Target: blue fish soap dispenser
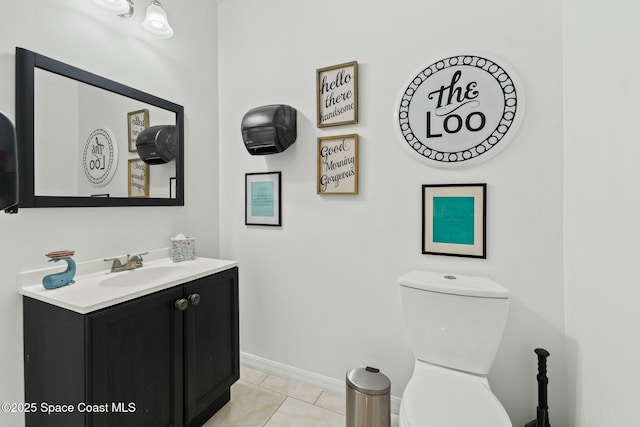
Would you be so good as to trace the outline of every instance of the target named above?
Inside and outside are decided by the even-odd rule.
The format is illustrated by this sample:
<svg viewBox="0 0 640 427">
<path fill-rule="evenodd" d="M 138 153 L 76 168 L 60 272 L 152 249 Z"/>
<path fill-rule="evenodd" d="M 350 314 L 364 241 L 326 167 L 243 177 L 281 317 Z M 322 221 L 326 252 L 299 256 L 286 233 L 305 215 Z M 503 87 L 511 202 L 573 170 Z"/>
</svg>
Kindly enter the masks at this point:
<svg viewBox="0 0 640 427">
<path fill-rule="evenodd" d="M 76 265 L 74 260 L 70 257 L 74 255 L 74 251 L 63 250 L 61 251 L 56 251 L 45 254 L 49 258 L 49 261 L 57 262 L 63 259 L 67 264 L 67 269 L 63 272 L 51 274 L 44 277 L 42 281 L 44 288 L 49 289 L 55 289 L 75 282 L 73 281 L 76 271 Z"/>
</svg>

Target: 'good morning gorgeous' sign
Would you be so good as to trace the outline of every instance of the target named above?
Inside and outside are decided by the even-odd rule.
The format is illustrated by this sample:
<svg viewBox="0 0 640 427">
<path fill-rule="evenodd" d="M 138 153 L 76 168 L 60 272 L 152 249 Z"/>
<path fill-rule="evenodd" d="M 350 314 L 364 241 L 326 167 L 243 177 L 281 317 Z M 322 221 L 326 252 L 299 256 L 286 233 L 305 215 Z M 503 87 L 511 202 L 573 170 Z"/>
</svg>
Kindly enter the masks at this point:
<svg viewBox="0 0 640 427">
<path fill-rule="evenodd" d="M 317 189 L 318 194 L 358 194 L 358 134 L 340 135 L 339 136 L 325 137 L 318 138 Z"/>
<path fill-rule="evenodd" d="M 437 167 L 456 167 L 472 165 L 483 161 L 496 154 L 505 147 L 515 133 L 523 114 L 524 98 L 520 85 L 513 73 L 506 70 L 504 66 L 484 56 L 458 55 L 437 61 L 417 73 L 403 89 L 395 111 L 396 128 L 399 132 L 401 143 L 428 163 Z"/>
</svg>

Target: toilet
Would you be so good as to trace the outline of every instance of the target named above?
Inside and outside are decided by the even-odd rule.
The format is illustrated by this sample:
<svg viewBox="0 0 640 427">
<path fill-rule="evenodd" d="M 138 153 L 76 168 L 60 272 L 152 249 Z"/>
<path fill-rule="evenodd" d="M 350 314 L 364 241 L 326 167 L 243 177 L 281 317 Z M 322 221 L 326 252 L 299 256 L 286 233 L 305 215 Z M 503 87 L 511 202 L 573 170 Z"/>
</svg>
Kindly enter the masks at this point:
<svg viewBox="0 0 640 427">
<path fill-rule="evenodd" d="M 453 275 L 424 271 L 413 271 L 400 277 L 399 282 L 405 322 L 415 357 L 414 372 L 403 393 L 400 409 L 400 427 L 513 427 L 504 407 L 490 389 L 487 377 L 502 338 L 508 311 L 509 291 L 491 279 L 477 276 Z"/>
</svg>

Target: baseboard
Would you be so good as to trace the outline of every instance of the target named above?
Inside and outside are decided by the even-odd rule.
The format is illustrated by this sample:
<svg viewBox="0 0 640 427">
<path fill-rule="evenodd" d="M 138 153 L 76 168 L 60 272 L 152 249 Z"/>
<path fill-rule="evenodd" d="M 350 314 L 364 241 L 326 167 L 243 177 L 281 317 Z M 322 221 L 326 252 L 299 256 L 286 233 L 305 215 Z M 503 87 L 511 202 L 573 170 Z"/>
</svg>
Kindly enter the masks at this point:
<svg viewBox="0 0 640 427">
<path fill-rule="evenodd" d="M 251 368 L 292 380 L 297 382 L 321 389 L 330 393 L 345 396 L 346 391 L 344 380 L 338 380 L 277 362 L 247 353 L 241 352 L 240 357 L 241 364 Z M 390 396 L 390 403 L 391 413 L 396 414 L 400 413 L 399 412 L 401 398 L 394 396 Z"/>
</svg>

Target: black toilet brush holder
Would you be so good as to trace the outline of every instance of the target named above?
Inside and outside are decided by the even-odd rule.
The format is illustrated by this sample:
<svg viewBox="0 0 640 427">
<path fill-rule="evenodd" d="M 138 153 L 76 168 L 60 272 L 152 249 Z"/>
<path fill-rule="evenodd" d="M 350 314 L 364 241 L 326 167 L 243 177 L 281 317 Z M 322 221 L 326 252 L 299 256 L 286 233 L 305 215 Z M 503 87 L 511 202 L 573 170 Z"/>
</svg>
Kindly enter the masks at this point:
<svg viewBox="0 0 640 427">
<path fill-rule="evenodd" d="M 534 351 L 538 358 L 538 372 L 537 376 L 538 390 L 538 403 L 536 415 L 536 419 L 531 421 L 524 426 L 526 427 L 550 427 L 548 410 L 547 391 L 548 380 L 547 373 L 547 358 L 551 355 L 548 351 L 542 348 L 536 348 Z"/>
</svg>

